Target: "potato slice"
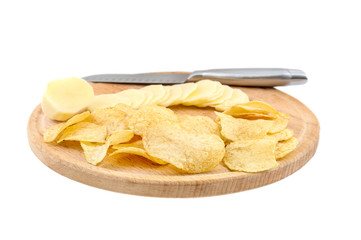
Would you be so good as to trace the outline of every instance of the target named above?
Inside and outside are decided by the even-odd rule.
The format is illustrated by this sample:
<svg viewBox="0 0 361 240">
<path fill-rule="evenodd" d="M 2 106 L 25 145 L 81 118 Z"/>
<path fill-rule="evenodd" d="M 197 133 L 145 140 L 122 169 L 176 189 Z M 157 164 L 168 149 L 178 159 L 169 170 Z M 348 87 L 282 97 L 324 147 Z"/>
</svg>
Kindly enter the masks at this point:
<svg viewBox="0 0 361 240">
<path fill-rule="evenodd" d="M 44 94 L 41 103 L 42 109 L 45 115 L 49 118 L 53 120 L 61 121 L 65 121 L 81 111 L 85 110 L 86 106 L 91 102 L 94 97 L 93 87 L 86 81 L 82 79 L 73 77 L 74 78 L 59 79 L 52 81 L 48 83 Z"/>
<path fill-rule="evenodd" d="M 224 111 L 228 109 L 232 106 L 237 104 L 249 102 L 249 100 L 248 96 L 244 92 L 239 89 L 233 89 L 233 90 L 231 98 L 225 100 L 224 102 L 217 105 L 215 105 L 216 110 L 220 111 Z"/>
<path fill-rule="evenodd" d="M 171 105 L 175 105 L 182 104 L 185 99 L 191 94 L 194 92 L 197 87 L 195 83 L 186 83 L 184 84 L 179 84 L 171 86 L 172 89 L 171 92 L 173 91 L 177 92 L 181 91 L 181 95 L 176 98 L 174 98 L 173 103 L 172 101 Z"/>
<path fill-rule="evenodd" d="M 164 88 L 167 93 L 166 95 L 167 97 L 162 100 L 159 104 L 159 105 L 167 107 L 172 105 L 181 97 L 183 92 L 182 91 L 181 87 L 175 87 L 178 85 L 174 85 L 172 86 L 164 86 Z"/>
<path fill-rule="evenodd" d="M 209 98 L 213 97 L 214 94 L 217 93 L 219 82 L 208 80 L 202 80 L 200 81 L 195 83 L 196 87 L 196 88 L 187 98 L 183 100 L 182 104 L 187 106 L 192 105 L 202 104 L 208 101 Z"/>
<path fill-rule="evenodd" d="M 146 94 L 143 92 L 136 89 L 128 89 L 117 93 L 116 94 L 123 97 L 129 98 L 131 102 L 131 106 L 135 108 L 137 108 L 143 104 L 146 99 Z"/>
<path fill-rule="evenodd" d="M 151 98 L 147 99 L 146 104 L 153 104 L 157 105 L 158 104 L 164 100 L 164 98 L 167 98 L 165 89 L 164 89 L 163 85 L 150 85 L 139 89 L 139 91 L 144 92 L 146 93 L 144 94 L 148 94 L 152 96 Z"/>
<path fill-rule="evenodd" d="M 103 108 L 112 107 L 120 103 L 130 106 L 131 104 L 132 103 L 130 98 L 116 94 L 101 94 L 103 95 L 99 95 L 95 96 L 91 102 L 86 108 L 92 112 L 98 109 Z"/>
</svg>

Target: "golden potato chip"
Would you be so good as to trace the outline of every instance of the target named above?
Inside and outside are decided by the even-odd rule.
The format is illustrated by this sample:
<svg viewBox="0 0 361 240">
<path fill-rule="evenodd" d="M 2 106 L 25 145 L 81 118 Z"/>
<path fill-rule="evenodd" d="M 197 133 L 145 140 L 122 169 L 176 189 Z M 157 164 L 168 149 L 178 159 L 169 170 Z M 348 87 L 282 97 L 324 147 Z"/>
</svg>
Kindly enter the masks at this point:
<svg viewBox="0 0 361 240">
<path fill-rule="evenodd" d="M 110 154 L 110 156 L 111 156 L 122 153 L 138 155 L 148 159 L 158 164 L 163 165 L 167 164 L 167 162 L 165 162 L 160 159 L 158 159 L 147 154 L 144 148 L 142 141 L 141 140 L 128 144 L 119 144 L 112 147 L 117 150 Z"/>
<path fill-rule="evenodd" d="M 129 128 L 133 130 L 135 134 L 142 136 L 147 128 L 149 128 L 152 124 L 156 124 L 160 122 L 165 122 L 163 123 L 172 122 L 176 122 L 178 121 L 177 117 L 173 111 L 167 108 L 159 106 L 153 105 L 147 105 L 139 108 L 135 113 L 130 116 L 129 121 Z"/>
<path fill-rule="evenodd" d="M 228 145 L 227 144 L 224 160 L 225 165 L 232 170 L 247 172 L 259 172 L 263 171 L 268 170 L 277 166 L 278 164 L 275 157 L 275 142 L 271 140 L 263 139 L 259 139 L 257 140 L 239 141 L 233 142 Z"/>
<path fill-rule="evenodd" d="M 127 114 L 123 111 L 116 107 L 110 107 L 108 108 L 104 108 L 98 109 L 91 113 L 91 114 L 87 120 L 88 121 L 94 123 L 98 125 L 106 126 L 109 134 L 110 134 L 116 131 L 124 130 L 128 129 L 128 123 Z"/>
<path fill-rule="evenodd" d="M 210 118 L 206 116 L 193 116 L 186 114 L 177 114 L 178 120 L 181 126 L 185 129 L 193 133 L 204 134 L 215 134 L 219 136 L 220 136 L 220 131 L 217 123 L 215 122 Z"/>
<path fill-rule="evenodd" d="M 269 132 L 271 133 L 275 133 L 279 132 L 283 130 L 287 127 L 289 119 L 290 119 L 289 115 L 288 115 L 284 113 L 279 113 L 274 121 L 274 123 L 270 129 Z"/>
<path fill-rule="evenodd" d="M 118 144 L 122 142 L 126 142 L 130 140 L 130 135 L 131 137 L 132 133 L 130 130 L 124 130 L 122 131 L 114 132 L 106 139 L 105 143 L 95 143 L 83 141 L 80 142 L 82 148 L 84 152 L 85 157 L 88 162 L 94 165 L 98 164 L 104 159 L 106 155 L 110 145 L 113 145 Z"/>
<path fill-rule="evenodd" d="M 222 113 L 230 115 L 234 117 L 235 117 L 246 114 L 254 114 L 269 115 L 269 113 L 272 113 L 272 115 L 277 114 L 279 113 L 277 112 L 278 113 L 271 112 L 265 109 L 259 108 L 253 106 L 249 106 L 250 103 L 254 103 L 252 102 L 247 102 L 249 103 L 238 104 L 231 107 Z"/>
<path fill-rule="evenodd" d="M 136 110 L 130 106 L 122 103 L 119 103 L 115 105 L 114 108 L 127 114 L 128 116 L 135 112 Z"/>
<path fill-rule="evenodd" d="M 171 164 L 178 168 L 190 173 L 198 173 L 207 171 L 217 166 L 223 158 L 225 149 L 224 148 L 224 143 L 221 138 L 213 134 L 195 134 L 185 130 L 178 124 L 174 123 L 173 124 L 169 123 L 166 127 L 164 124 L 156 124 L 149 128 L 145 132 L 143 139 L 144 147 L 148 154 Z"/>
<path fill-rule="evenodd" d="M 295 149 L 298 143 L 298 141 L 295 137 L 291 137 L 290 139 L 283 141 L 281 141 L 276 144 L 275 155 L 277 160 L 285 156 L 291 152 Z"/>
<path fill-rule="evenodd" d="M 221 128 L 221 135 L 225 138 L 231 141 L 244 141 L 258 139 L 265 138 L 270 129 L 273 125 L 273 120 L 263 120 L 265 119 L 250 120 L 239 118 L 235 118 L 229 115 L 223 113 L 215 112 L 218 117 L 217 120 L 220 124 Z"/>
<path fill-rule="evenodd" d="M 285 129 L 281 131 L 273 134 L 269 133 L 267 134 L 266 139 L 270 139 L 276 141 L 274 142 L 284 141 L 290 139 L 293 135 L 293 131 L 290 129 Z"/>
<path fill-rule="evenodd" d="M 67 121 L 63 123 L 58 124 L 51 127 L 45 131 L 43 136 L 44 142 L 50 142 L 54 141 L 63 130 L 72 125 L 82 121 L 89 117 L 90 113 L 91 112 L 88 111 L 81 113 L 74 116 Z"/>
<path fill-rule="evenodd" d="M 66 128 L 61 134 L 57 143 L 59 143 L 65 140 L 76 141 L 96 142 L 100 143 L 104 143 L 107 136 L 107 130 L 105 126 L 100 126 L 96 124 L 88 122 L 81 122 L 76 124 L 75 124 Z"/>
<path fill-rule="evenodd" d="M 129 142 L 134 136 L 134 132 L 131 130 L 122 130 L 114 132 L 109 136 L 109 145 L 114 145 L 122 143 Z"/>
<path fill-rule="evenodd" d="M 102 161 L 105 157 L 107 153 L 109 146 L 109 141 L 104 142 L 106 143 L 98 143 L 84 142 L 80 142 L 82 148 L 84 152 L 85 157 L 88 163 L 93 164 L 91 165 L 96 165 Z"/>
</svg>

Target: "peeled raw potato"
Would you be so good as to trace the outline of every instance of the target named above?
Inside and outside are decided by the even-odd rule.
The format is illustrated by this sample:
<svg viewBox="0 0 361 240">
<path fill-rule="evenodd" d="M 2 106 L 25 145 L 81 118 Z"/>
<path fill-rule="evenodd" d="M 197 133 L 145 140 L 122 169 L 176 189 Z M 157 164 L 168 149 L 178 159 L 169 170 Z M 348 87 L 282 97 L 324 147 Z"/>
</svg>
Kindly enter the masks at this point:
<svg viewBox="0 0 361 240">
<path fill-rule="evenodd" d="M 101 94 L 103 95 L 98 95 L 93 98 L 93 99 L 87 107 L 91 112 L 95 111 L 96 110 L 102 108 L 112 107 L 120 103 L 122 103 L 129 106 L 131 105 L 131 100 L 127 97 L 122 96 L 117 94 Z"/>
<path fill-rule="evenodd" d="M 63 121 L 67 120 L 76 114 L 84 110 L 94 97 L 93 87 L 86 81 L 82 79 L 73 77 L 74 78 L 59 79 L 52 81 L 48 83 L 41 103 L 42 109 L 45 115 L 49 118 L 54 120 Z"/>
</svg>

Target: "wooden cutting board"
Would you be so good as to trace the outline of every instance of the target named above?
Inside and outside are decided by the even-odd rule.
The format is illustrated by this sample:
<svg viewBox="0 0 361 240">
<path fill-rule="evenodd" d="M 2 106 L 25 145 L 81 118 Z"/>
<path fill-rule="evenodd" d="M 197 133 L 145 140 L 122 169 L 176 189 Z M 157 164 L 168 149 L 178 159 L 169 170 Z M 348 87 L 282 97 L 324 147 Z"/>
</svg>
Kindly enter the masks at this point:
<svg viewBox="0 0 361 240">
<path fill-rule="evenodd" d="M 35 108 L 28 122 L 28 137 L 30 146 L 35 155 L 46 165 L 53 170 L 69 178 L 91 186 L 123 193 L 147 196 L 166 197 L 197 197 L 217 195 L 232 193 L 260 187 L 280 180 L 295 172 L 307 163 L 315 153 L 318 144 L 319 134 L 319 124 L 317 118 L 306 106 L 296 99 L 274 88 L 239 88 L 249 95 L 250 100 L 259 100 L 270 104 L 278 110 L 291 116 L 288 127 L 294 131 L 295 135 L 299 140 L 299 144 L 295 150 L 279 161 L 279 166 L 268 171 L 257 173 L 247 173 L 231 171 L 222 163 L 215 168 L 208 172 L 199 174 L 185 174 L 170 165 L 163 166 L 155 165 L 148 160 L 138 156 L 125 154 L 108 157 L 98 166 L 94 166 L 86 162 L 78 142 L 65 142 L 61 144 L 54 144 L 44 143 L 42 135 L 45 129 L 57 123 L 46 118 L 42 112 L 40 105 Z M 92 85 L 96 94 L 112 93 L 131 88 L 141 88 L 141 85 L 130 85 L 97 83 Z M 204 108 L 177 106 L 171 108 L 177 112 L 182 112 L 194 115 L 205 115 L 215 119 L 214 108 Z"/>
</svg>

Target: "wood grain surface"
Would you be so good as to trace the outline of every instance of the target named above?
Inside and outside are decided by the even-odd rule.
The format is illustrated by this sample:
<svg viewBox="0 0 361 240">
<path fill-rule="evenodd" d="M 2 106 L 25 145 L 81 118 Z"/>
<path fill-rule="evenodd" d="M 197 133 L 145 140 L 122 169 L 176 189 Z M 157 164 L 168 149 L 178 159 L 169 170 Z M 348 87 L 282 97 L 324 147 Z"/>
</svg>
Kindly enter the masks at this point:
<svg viewBox="0 0 361 240">
<path fill-rule="evenodd" d="M 319 134 L 319 124 L 317 118 L 306 106 L 296 99 L 274 88 L 239 88 L 249 95 L 250 99 L 267 102 L 278 110 L 291 116 L 288 127 L 292 129 L 299 140 L 299 144 L 295 150 L 280 160 L 276 168 L 261 173 L 247 173 L 231 171 L 222 163 L 211 171 L 199 174 L 185 174 L 170 165 L 162 166 L 156 165 L 141 157 L 126 154 L 107 157 L 99 166 L 94 166 L 86 162 L 79 144 L 75 142 L 63 142 L 62 144 L 44 143 L 42 135 L 45 129 L 57 123 L 46 118 L 42 112 L 40 105 L 36 107 L 30 117 L 28 124 L 28 138 L 30 146 L 35 155 L 46 165 L 53 170 L 69 178 L 91 186 L 122 193 L 147 196 L 166 197 L 199 197 L 226 194 L 252 189 L 272 183 L 282 179 L 295 172 L 307 163 L 315 153 L 318 144 Z M 126 89 L 144 87 L 140 85 L 130 85 L 97 83 L 92 85 L 96 94 L 113 93 Z M 177 112 L 183 112 L 194 115 L 205 115 L 215 119 L 214 108 L 204 108 L 177 106 L 171 108 Z"/>
</svg>

